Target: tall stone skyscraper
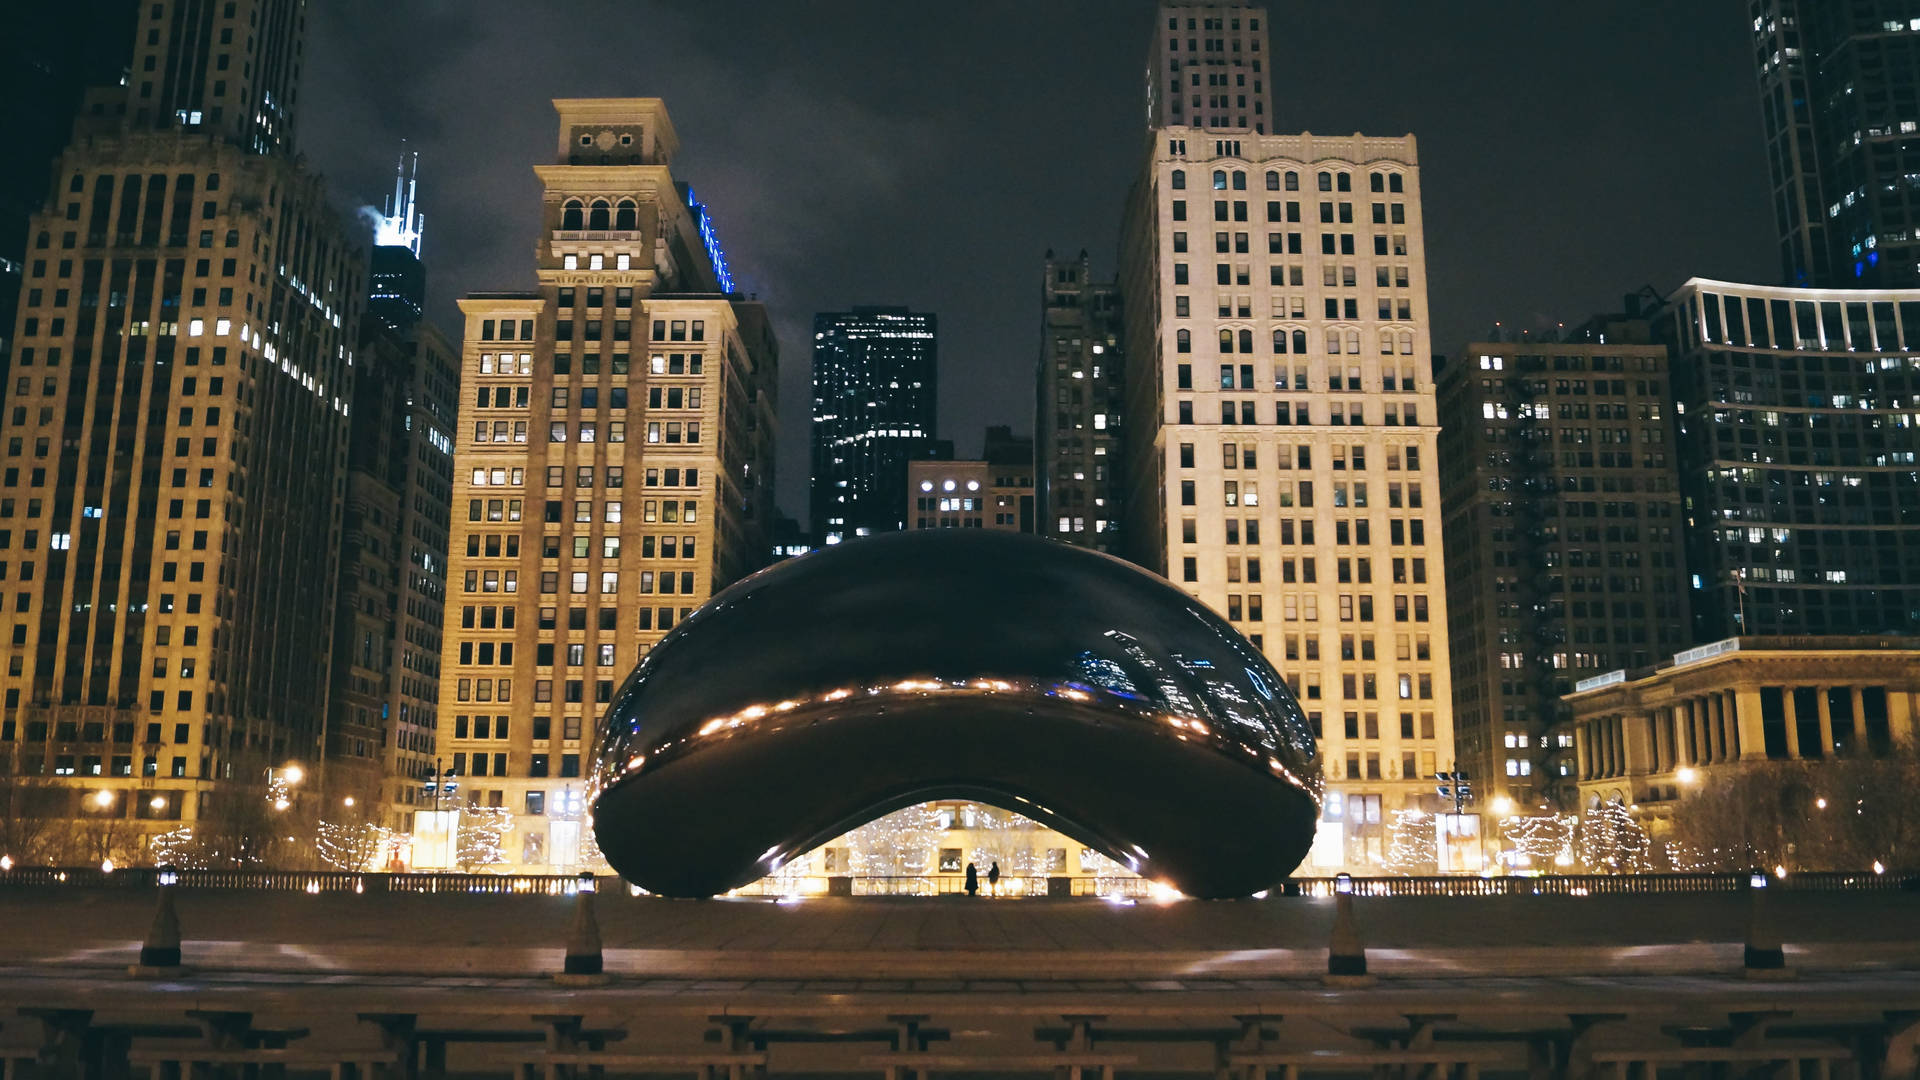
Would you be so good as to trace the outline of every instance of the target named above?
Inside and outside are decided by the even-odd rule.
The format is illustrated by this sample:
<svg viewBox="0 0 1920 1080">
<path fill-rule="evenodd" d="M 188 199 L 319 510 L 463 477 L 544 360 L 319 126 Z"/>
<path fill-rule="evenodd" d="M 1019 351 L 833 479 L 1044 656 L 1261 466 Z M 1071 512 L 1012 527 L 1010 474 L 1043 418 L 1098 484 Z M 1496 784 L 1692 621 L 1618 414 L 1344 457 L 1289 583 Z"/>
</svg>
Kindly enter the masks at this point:
<svg viewBox="0 0 1920 1080">
<path fill-rule="evenodd" d="M 935 442 L 937 390 L 937 320 L 934 314 L 913 312 L 903 307 L 855 307 L 848 312 L 816 314 L 812 376 L 813 394 L 810 507 L 812 532 L 820 542 L 830 544 L 858 536 L 902 530 L 908 523 L 907 462 L 930 457 Z"/>
<path fill-rule="evenodd" d="M 1160 6 L 1146 73 L 1148 127 L 1189 126 L 1213 131 L 1274 132 L 1268 21 L 1264 7 L 1232 3 L 1165 3 Z"/>
<path fill-rule="evenodd" d="M 1126 303 L 1127 387 L 1125 541 L 1129 553 L 1219 611 L 1264 650 L 1295 690 L 1321 741 L 1329 792 L 1313 864 L 1367 866 L 1383 859 L 1395 811 L 1434 806 L 1434 774 L 1452 765 L 1453 748 L 1436 443 L 1418 161 L 1413 138 L 1228 135 L 1172 126 L 1156 132 L 1123 227 L 1120 284 Z"/>
<path fill-rule="evenodd" d="M 1121 346 L 1123 328 L 1119 289 L 1114 284 L 1093 282 L 1086 252 L 1072 259 L 1055 258 L 1050 251 L 1044 265 L 1041 351 L 1036 367 L 1037 390 L 1034 453 L 1038 533 L 1080 546 L 1113 553 L 1118 547 L 1122 488 L 1121 419 L 1124 407 L 1124 356 Z"/>
<path fill-rule="evenodd" d="M 0 407 L 8 394 L 6 375 L 27 248 L 29 216 L 43 207 L 50 187 L 49 162 L 67 145 L 87 87 L 114 85 L 125 75 L 132 49 L 137 0 L 79 0 L 60 4 L 12 4 L 0 13 L 0 102 L 12 103 L 0 111 L 0 144 L 10 148 L 0 163 Z"/>
<path fill-rule="evenodd" d="M 1920 4 L 1913 0 L 1750 0 L 1749 8 L 1783 269 L 1787 285 L 1838 288 L 1908 288 L 1920 286 L 1920 189 L 1910 181 L 1912 157 L 1920 153 Z"/>
<path fill-rule="evenodd" d="M 6 639 L 0 745 L 24 772 L 61 779 L 68 801 L 48 811 L 130 822 L 133 833 L 206 818 L 259 792 L 271 767 L 318 762 L 325 716 L 348 427 L 364 284 L 359 254 L 312 176 L 291 155 L 304 8 L 301 0 L 231 0 L 225 4 L 141 6 L 128 84 L 94 91 L 54 172 L 53 193 L 32 221 L 17 332 L 13 390 L 0 423 L 0 568 Z"/>
<path fill-rule="evenodd" d="M 325 767 L 331 814 L 341 821 L 369 821 L 407 832 L 435 751 L 448 556 L 454 432 L 460 379 L 458 353 L 437 329 L 422 320 L 426 282 L 419 254 L 420 216 L 414 205 L 413 161 L 403 159 L 394 199 L 376 227 L 353 407 Z"/>
<path fill-rule="evenodd" d="M 1645 319 L 1599 319 L 1560 340 L 1480 341 L 1459 346 L 1438 374 L 1440 457 L 1454 713 L 1460 766 L 1474 779 L 1483 807 L 1505 795 L 1518 810 L 1546 804 L 1572 809 L 1571 735 L 1553 730 L 1570 715 L 1560 700 L 1582 681 L 1616 669 L 1644 667 L 1688 647 L 1687 581 L 1680 543 L 1682 514 L 1677 428 L 1667 350 L 1653 340 Z"/>
<path fill-rule="evenodd" d="M 511 815 L 503 866 L 533 870 L 574 865 L 582 858 L 586 772 L 612 692 L 653 644 L 717 591 L 766 563 L 771 550 L 776 344 L 765 310 L 735 293 L 707 211 L 669 171 L 678 138 L 659 99 L 559 100 L 557 157 L 535 169 L 544 187 L 536 291 L 466 296 L 462 402 L 456 431 L 450 593 L 440 692 L 438 759 L 456 774 L 458 802 Z"/>
</svg>

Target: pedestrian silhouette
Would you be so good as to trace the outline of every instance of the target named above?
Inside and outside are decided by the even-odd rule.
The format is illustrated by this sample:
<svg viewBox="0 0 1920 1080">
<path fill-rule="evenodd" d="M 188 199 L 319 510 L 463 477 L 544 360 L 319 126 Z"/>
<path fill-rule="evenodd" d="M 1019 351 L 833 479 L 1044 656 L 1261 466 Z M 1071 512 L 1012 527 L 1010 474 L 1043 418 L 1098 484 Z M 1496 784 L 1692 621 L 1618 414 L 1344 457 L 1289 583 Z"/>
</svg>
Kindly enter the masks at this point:
<svg viewBox="0 0 1920 1080">
<path fill-rule="evenodd" d="M 969 862 L 966 867 L 965 876 L 965 890 L 969 896 L 977 895 L 979 885 L 977 868 L 973 863 Z"/>
<path fill-rule="evenodd" d="M 1001 875 L 997 860 L 991 863 L 987 876 L 990 895 L 997 895 L 997 885 Z"/>
</svg>

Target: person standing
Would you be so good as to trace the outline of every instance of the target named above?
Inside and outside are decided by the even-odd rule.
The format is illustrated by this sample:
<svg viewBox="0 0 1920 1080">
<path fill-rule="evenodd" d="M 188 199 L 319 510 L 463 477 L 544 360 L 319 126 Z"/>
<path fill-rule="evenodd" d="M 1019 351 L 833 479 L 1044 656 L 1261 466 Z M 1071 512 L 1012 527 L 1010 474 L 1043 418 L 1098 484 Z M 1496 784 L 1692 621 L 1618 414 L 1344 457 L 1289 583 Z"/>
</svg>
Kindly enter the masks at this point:
<svg viewBox="0 0 1920 1080">
<path fill-rule="evenodd" d="M 965 874 L 965 891 L 970 897 L 977 895 L 979 887 L 978 874 L 975 864 L 969 862 L 966 867 Z"/>
<path fill-rule="evenodd" d="M 987 874 L 989 890 L 989 895 L 997 895 L 997 885 L 1001 875 L 996 859 L 991 864 Z"/>
</svg>

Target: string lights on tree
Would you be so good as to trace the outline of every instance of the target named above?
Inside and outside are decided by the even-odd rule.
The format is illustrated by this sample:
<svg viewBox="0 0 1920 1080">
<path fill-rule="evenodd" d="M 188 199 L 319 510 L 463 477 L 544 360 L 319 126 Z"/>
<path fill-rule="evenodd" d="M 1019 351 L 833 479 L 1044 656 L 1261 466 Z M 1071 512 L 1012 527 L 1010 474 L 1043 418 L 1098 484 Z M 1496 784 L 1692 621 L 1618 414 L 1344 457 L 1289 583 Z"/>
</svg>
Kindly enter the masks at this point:
<svg viewBox="0 0 1920 1080">
<path fill-rule="evenodd" d="M 1439 852 L 1434 816 L 1416 809 L 1403 809 L 1395 812 L 1389 828 L 1389 846 L 1382 863 L 1389 871 L 1400 874 L 1431 873 L 1437 869 Z"/>
</svg>

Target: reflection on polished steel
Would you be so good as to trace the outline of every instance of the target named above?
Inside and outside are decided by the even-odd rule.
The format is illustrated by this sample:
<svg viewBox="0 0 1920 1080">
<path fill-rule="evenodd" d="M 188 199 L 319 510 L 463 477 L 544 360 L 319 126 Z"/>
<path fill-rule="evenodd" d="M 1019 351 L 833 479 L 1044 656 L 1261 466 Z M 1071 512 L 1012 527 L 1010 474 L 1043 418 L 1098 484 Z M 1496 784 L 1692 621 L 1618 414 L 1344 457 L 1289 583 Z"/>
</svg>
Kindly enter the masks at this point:
<svg viewBox="0 0 1920 1080">
<path fill-rule="evenodd" d="M 893 810 L 935 798 L 970 798 L 1022 813 L 1193 897 L 1242 896 L 1269 887 L 1293 870 L 1311 845 L 1322 790 L 1312 732 L 1298 705 L 1259 650 L 1210 610 L 1164 580 L 1117 559 L 1035 537 L 979 529 L 894 534 L 852 541 L 778 565 L 733 586 L 691 615 L 646 657 L 612 701 L 593 781 L 596 840 L 611 866 L 634 884 L 667 896 L 709 896 L 747 884 L 849 829 Z"/>
</svg>

